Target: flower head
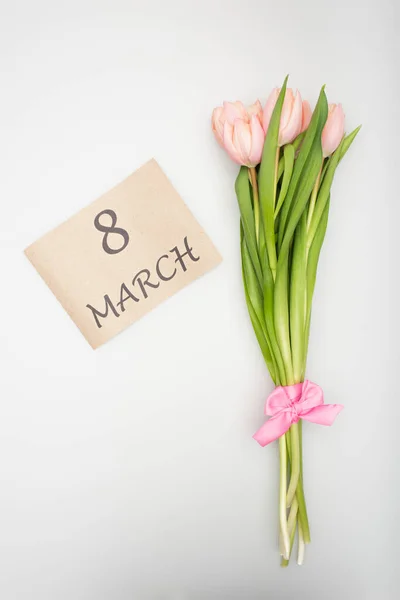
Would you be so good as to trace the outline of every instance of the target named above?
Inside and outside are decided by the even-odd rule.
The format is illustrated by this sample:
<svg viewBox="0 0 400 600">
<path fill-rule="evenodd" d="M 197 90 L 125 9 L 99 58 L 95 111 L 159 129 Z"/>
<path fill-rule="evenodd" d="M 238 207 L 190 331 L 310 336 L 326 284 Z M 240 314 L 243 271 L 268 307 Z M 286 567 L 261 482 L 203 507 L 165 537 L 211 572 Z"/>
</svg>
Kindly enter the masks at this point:
<svg viewBox="0 0 400 600">
<path fill-rule="evenodd" d="M 253 167 L 260 163 L 265 139 L 264 132 L 259 119 L 256 115 L 252 115 L 249 122 L 242 119 L 236 118 L 232 126 L 227 120 L 224 125 L 223 144 L 230 157 L 238 164 Z"/>
<path fill-rule="evenodd" d="M 297 90 L 295 93 L 289 87 L 286 91 L 281 113 L 279 132 L 278 145 L 282 146 L 293 141 L 309 124 L 308 117 L 312 115 L 308 102 L 305 107 L 300 94 Z M 280 88 L 276 88 L 271 92 L 263 111 L 263 127 L 266 134 L 267 132 L 272 115 L 274 109 L 280 92 Z"/>
<path fill-rule="evenodd" d="M 262 107 L 258 99 L 255 103 L 246 108 L 241 101 L 231 102 L 224 102 L 223 106 L 215 108 L 212 114 L 212 129 L 219 144 L 224 147 L 232 159 L 239 164 L 249 166 L 256 166 L 260 161 L 265 137 L 263 129 L 261 125 L 262 111 Z"/>
<path fill-rule="evenodd" d="M 341 104 L 329 104 L 328 117 L 322 132 L 322 143 L 323 157 L 325 158 L 331 155 L 338 147 L 344 135 L 345 117 Z"/>
</svg>

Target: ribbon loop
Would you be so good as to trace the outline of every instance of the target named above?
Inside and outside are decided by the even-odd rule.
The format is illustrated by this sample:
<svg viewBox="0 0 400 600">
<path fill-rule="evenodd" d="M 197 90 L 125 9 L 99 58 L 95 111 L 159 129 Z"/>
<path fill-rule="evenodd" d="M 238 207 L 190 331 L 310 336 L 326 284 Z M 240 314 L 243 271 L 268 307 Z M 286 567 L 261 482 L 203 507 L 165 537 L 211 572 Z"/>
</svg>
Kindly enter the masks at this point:
<svg viewBox="0 0 400 600">
<path fill-rule="evenodd" d="M 264 446 L 281 437 L 290 427 L 294 423 L 301 419 L 314 423 L 328 426 L 332 425 L 336 417 L 343 408 L 343 405 L 337 404 L 324 404 L 323 392 L 320 386 L 306 379 L 303 383 L 287 386 L 278 386 L 268 397 L 265 404 L 265 414 L 270 417 L 252 437 L 262 446 Z"/>
</svg>

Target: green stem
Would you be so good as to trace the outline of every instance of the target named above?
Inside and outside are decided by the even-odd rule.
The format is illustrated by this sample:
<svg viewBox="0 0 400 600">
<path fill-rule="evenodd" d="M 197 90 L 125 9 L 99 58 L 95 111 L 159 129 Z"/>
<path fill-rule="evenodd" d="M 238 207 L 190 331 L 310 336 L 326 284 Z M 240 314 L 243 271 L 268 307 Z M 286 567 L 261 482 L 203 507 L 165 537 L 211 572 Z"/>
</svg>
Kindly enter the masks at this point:
<svg viewBox="0 0 400 600">
<path fill-rule="evenodd" d="M 289 460 L 290 464 L 291 462 L 291 445 L 290 436 L 288 435 L 286 436 L 287 452 Z"/>
<path fill-rule="evenodd" d="M 291 474 L 290 481 L 287 493 L 287 507 L 291 506 L 295 496 L 299 480 L 300 474 L 300 453 L 299 430 L 298 423 L 293 423 L 289 431 L 291 442 Z"/>
<path fill-rule="evenodd" d="M 294 382 L 290 337 L 289 307 L 288 302 L 288 256 L 286 256 L 277 275 L 274 288 L 274 323 L 277 341 L 280 348 L 286 375 L 286 385 L 292 385 Z"/>
<path fill-rule="evenodd" d="M 299 536 L 298 543 L 298 553 L 297 564 L 301 566 L 303 564 L 305 551 L 305 544 L 303 531 L 300 520 L 298 523 L 298 532 Z"/>
<path fill-rule="evenodd" d="M 314 210 L 317 197 L 319 189 L 324 160 L 323 160 L 311 195 L 309 208 L 307 220 L 307 231 L 309 230 Z"/>
<path fill-rule="evenodd" d="M 282 558 L 281 561 L 281 567 L 285 567 L 288 566 L 294 542 L 297 520 L 298 506 L 297 501 L 298 500 L 294 499 L 291 508 L 288 519 L 288 525 L 290 540 L 290 550 L 288 559 Z"/>
<path fill-rule="evenodd" d="M 306 505 L 303 487 L 303 471 L 302 448 L 302 421 L 300 420 L 298 424 L 299 434 L 299 444 L 300 470 L 300 474 L 296 491 L 296 498 L 298 502 L 299 506 L 299 521 L 301 522 L 304 541 L 306 544 L 311 542 L 309 525 Z"/>
<path fill-rule="evenodd" d="M 298 503 L 296 498 L 294 498 L 290 510 L 288 520 L 288 528 L 290 536 L 292 532 L 296 527 L 297 516 L 298 508 Z"/>
<path fill-rule="evenodd" d="M 304 544 L 310 543 L 310 535 L 308 519 L 304 495 L 302 479 L 303 470 L 302 461 L 302 423 L 300 419 L 298 425 L 300 453 L 300 473 L 295 496 L 293 500 L 289 514 L 288 525 L 290 540 L 290 546 L 289 559 L 281 558 L 281 567 L 285 567 L 288 566 L 294 542 L 295 532 L 295 528 L 291 529 L 294 511 L 296 511 L 298 524 L 301 526 L 302 535 Z M 286 441 L 288 457 L 290 462 L 292 461 L 292 452 L 290 435 L 286 434 Z"/>
<path fill-rule="evenodd" d="M 293 170 L 295 154 L 294 146 L 288 143 L 284 148 L 284 168 L 283 177 L 277 204 L 276 204 L 274 212 L 274 219 L 276 220 L 280 210 L 284 202 L 290 182 Z M 279 168 L 277 177 L 279 181 L 279 179 Z"/>
<path fill-rule="evenodd" d="M 272 275 L 274 282 L 276 278 L 277 258 L 275 240 L 275 232 L 274 225 L 272 225 L 273 236 L 273 240 L 267 240 L 267 246 L 269 258 L 269 262 Z M 274 181 L 273 211 L 274 213 L 276 202 L 277 193 L 278 173 L 280 151 L 279 145 L 276 150 L 275 160 Z M 268 241 L 270 242 L 268 245 Z"/>
<path fill-rule="evenodd" d="M 292 145 L 296 154 L 299 149 L 304 138 L 306 132 L 304 132 L 298 135 L 292 143 Z M 279 160 L 278 171 L 278 181 L 279 181 L 283 173 L 285 167 L 284 164 L 284 157 L 283 157 Z"/>
<path fill-rule="evenodd" d="M 260 218 L 259 195 L 258 190 L 257 175 L 255 167 L 249 167 L 249 176 L 252 187 L 253 193 L 254 217 L 255 230 L 257 245 L 259 241 Z"/>
<path fill-rule="evenodd" d="M 305 540 L 305 543 L 310 543 L 310 534 L 308 518 L 304 494 L 303 487 L 303 478 L 302 455 L 302 424 L 301 419 L 298 424 L 299 433 L 300 459 L 300 474 L 296 490 L 296 500 L 298 504 L 298 518 L 302 525 L 303 536 Z M 290 463 L 292 459 L 291 450 L 290 435 L 287 433 L 286 438 L 288 454 Z"/>
<path fill-rule="evenodd" d="M 281 559 L 281 567 L 287 567 L 289 564 L 290 557 L 291 553 L 294 543 L 295 534 L 296 530 L 296 528 L 295 526 L 290 534 L 290 549 L 289 558 L 287 559 L 286 560 L 283 556 Z"/>
<path fill-rule="evenodd" d="M 310 543 L 310 536 L 309 525 L 305 501 L 303 489 L 303 483 L 302 478 L 303 474 L 302 455 L 302 423 L 300 419 L 298 424 L 299 434 L 300 456 L 300 474 L 297 486 L 295 497 L 293 500 L 288 520 L 288 525 L 290 540 L 290 548 L 289 559 L 281 558 L 281 567 L 286 567 L 288 565 L 294 542 L 295 533 L 295 529 L 290 529 L 293 521 L 293 512 L 296 511 L 298 524 L 301 528 L 303 545 L 309 543 Z M 291 462 L 292 459 L 290 436 L 286 434 L 286 440 L 288 456 Z M 304 556 L 304 548 L 301 549 Z"/>
<path fill-rule="evenodd" d="M 302 478 L 300 476 L 298 483 L 296 491 L 296 496 L 298 503 L 299 508 L 298 512 L 299 516 L 299 521 L 301 522 L 302 526 L 305 543 L 310 543 L 311 540 L 310 535 L 309 525 L 307 512 L 304 494 Z"/>
<path fill-rule="evenodd" d="M 303 366 L 306 362 L 305 351 L 305 331 L 307 308 L 307 276 L 306 253 L 307 230 L 306 229 L 306 216 L 305 211 L 301 217 L 295 233 L 292 253 L 290 283 L 290 338 L 292 355 L 293 373 L 295 383 L 303 381 L 302 375 L 304 370 Z"/>
<path fill-rule="evenodd" d="M 283 555 L 288 560 L 290 551 L 290 541 L 287 522 L 286 501 L 287 471 L 287 464 L 286 437 L 284 433 L 279 439 L 280 467 L 280 482 L 279 505 L 280 532 L 282 537 Z"/>
</svg>

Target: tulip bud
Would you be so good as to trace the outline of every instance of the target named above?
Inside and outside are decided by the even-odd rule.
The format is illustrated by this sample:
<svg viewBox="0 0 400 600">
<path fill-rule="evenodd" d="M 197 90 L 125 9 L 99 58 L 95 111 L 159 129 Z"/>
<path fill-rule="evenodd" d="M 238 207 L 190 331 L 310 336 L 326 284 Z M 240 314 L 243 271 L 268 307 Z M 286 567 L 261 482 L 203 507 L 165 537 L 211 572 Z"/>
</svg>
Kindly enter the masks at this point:
<svg viewBox="0 0 400 600">
<path fill-rule="evenodd" d="M 338 147 L 344 135 L 345 117 L 341 104 L 330 104 L 329 106 L 328 117 L 322 132 L 322 143 L 323 157 L 325 158 L 330 156 Z"/>
<path fill-rule="evenodd" d="M 282 146 L 293 141 L 300 133 L 302 129 L 303 111 L 303 106 L 301 96 L 298 91 L 294 94 L 292 89 L 288 88 L 286 91 L 281 113 L 279 130 L 278 145 Z M 275 88 L 271 93 L 264 108 L 263 115 L 263 127 L 266 134 L 280 91 L 280 88 Z"/>
<path fill-rule="evenodd" d="M 213 110 L 212 117 L 212 129 L 217 140 L 220 145 L 225 148 L 233 160 L 239 164 L 250 166 L 254 166 L 260 162 L 264 140 L 265 136 L 261 125 L 262 113 L 262 107 L 258 99 L 255 103 L 246 108 L 241 101 L 231 102 L 224 102 L 222 107 L 218 107 Z M 227 133 L 225 142 L 225 129 Z"/>
<path fill-rule="evenodd" d="M 254 167 L 260 163 L 265 139 L 264 132 L 258 117 L 253 114 L 248 123 L 243 119 L 235 119 L 233 125 L 225 120 L 224 128 L 223 143 L 225 148 L 229 155 L 237 164 L 249 167 Z"/>
<path fill-rule="evenodd" d="M 232 125 L 237 118 L 242 119 L 249 123 L 252 115 L 257 115 L 261 120 L 262 116 L 262 108 L 260 103 L 258 100 L 246 109 L 241 101 L 232 102 L 224 102 L 222 107 L 218 107 L 213 110 L 212 117 L 212 129 L 217 140 L 220 145 L 223 146 L 223 133 L 224 125 L 226 121 Z"/>
</svg>

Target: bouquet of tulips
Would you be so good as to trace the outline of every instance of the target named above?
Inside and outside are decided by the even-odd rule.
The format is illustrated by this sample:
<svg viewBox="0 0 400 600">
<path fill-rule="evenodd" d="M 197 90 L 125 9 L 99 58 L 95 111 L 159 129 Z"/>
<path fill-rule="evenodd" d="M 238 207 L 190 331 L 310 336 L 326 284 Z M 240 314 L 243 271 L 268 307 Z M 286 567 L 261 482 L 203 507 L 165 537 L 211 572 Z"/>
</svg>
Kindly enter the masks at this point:
<svg viewBox="0 0 400 600">
<path fill-rule="evenodd" d="M 288 565 L 297 529 L 298 537 L 298 565 L 303 563 L 305 546 L 310 540 L 310 532 L 303 487 L 302 451 L 302 420 L 330 426 L 343 406 L 336 404 L 324 404 L 323 392 L 319 386 L 305 379 L 312 302 L 319 256 L 327 227 L 332 183 L 336 169 L 359 131 L 359 127 L 346 136 L 344 132 L 344 115 L 341 105 L 328 104 L 323 86 L 313 113 L 308 102 L 302 100 L 300 93 L 287 88 L 287 77 L 281 88 L 274 89 L 263 109 L 259 101 L 246 109 L 241 102 L 226 102 L 212 112 L 212 128 L 217 140 L 235 162 L 241 165 L 235 186 L 240 212 L 240 240 L 244 289 L 249 314 L 260 348 L 276 388 L 266 400 L 265 412 L 269 417 L 253 437 L 262 447 L 275 440 L 279 441 L 280 470 L 279 519 L 281 565 Z"/>
</svg>

